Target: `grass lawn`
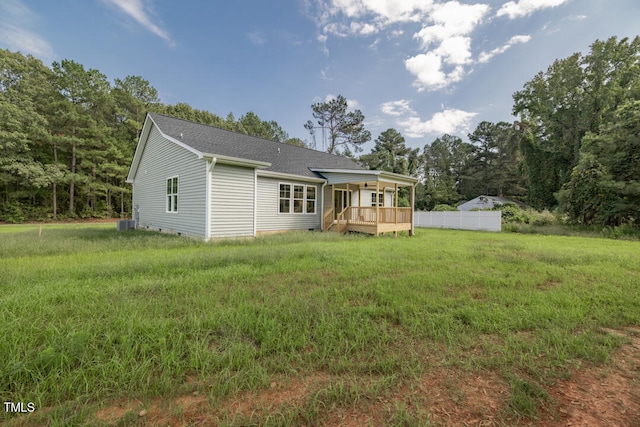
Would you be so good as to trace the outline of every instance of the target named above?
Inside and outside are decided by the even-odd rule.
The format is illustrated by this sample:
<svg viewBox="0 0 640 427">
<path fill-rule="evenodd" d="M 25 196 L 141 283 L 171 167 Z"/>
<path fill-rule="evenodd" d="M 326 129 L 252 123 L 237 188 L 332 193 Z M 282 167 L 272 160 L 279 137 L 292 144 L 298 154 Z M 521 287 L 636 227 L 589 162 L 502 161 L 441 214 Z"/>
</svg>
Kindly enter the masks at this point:
<svg viewBox="0 0 640 427">
<path fill-rule="evenodd" d="M 448 405 L 471 406 L 467 392 L 471 379 L 481 377 L 485 388 L 500 394 L 499 405 L 469 414 L 500 424 L 525 423 L 557 410 L 550 388 L 587 366 L 605 366 L 627 338 L 606 331 L 640 324 L 640 242 L 575 237 L 417 229 L 417 237 L 374 237 L 325 233 L 294 233 L 254 239 L 205 243 L 179 237 L 141 231 L 116 232 L 114 224 L 68 225 L 37 225 L 0 227 L 0 393 L 3 401 L 33 403 L 36 409 L 31 415 L 0 412 L 0 421 L 8 426 L 29 425 L 228 425 L 336 425 L 356 414 L 374 416 L 372 424 L 401 425 L 446 425 L 444 416 L 433 413 L 439 399 L 435 391 L 449 390 Z"/>
</svg>

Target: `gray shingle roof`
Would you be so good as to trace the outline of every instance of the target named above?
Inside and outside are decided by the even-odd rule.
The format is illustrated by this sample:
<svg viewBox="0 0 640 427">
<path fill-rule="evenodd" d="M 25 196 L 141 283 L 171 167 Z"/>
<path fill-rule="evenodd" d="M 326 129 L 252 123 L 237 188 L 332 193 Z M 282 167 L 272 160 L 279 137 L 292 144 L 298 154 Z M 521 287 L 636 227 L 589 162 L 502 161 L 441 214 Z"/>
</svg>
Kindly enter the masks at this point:
<svg viewBox="0 0 640 427">
<path fill-rule="evenodd" d="M 314 150 L 247 135 L 171 117 L 156 113 L 148 113 L 162 132 L 189 146 L 202 153 L 234 157 L 244 159 L 272 163 L 266 170 L 276 172 L 312 177 L 323 177 L 319 174 L 308 168 L 323 169 L 345 169 L 364 170 L 361 166 L 349 159 Z"/>
</svg>

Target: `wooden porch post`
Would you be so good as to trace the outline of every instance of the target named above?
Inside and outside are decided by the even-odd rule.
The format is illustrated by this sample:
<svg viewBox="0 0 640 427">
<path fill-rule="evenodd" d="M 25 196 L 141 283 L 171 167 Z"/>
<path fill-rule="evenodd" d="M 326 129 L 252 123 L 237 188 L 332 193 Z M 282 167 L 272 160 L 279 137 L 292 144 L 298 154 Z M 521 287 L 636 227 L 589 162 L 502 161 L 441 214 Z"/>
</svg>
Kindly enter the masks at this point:
<svg viewBox="0 0 640 427">
<path fill-rule="evenodd" d="M 414 224 L 415 194 L 415 187 L 412 183 L 411 187 L 410 198 L 411 198 L 410 202 L 411 208 L 410 216 L 411 220 L 411 227 L 410 236 L 414 236 Z"/>
<path fill-rule="evenodd" d="M 337 218 L 337 213 L 335 207 L 335 184 L 332 184 L 331 187 L 331 205 L 333 209 L 334 212 L 332 224 Z"/>
<path fill-rule="evenodd" d="M 347 231 L 348 231 L 350 212 L 350 210 L 351 200 L 349 189 L 350 191 L 349 184 L 350 183 L 347 183 L 346 188 L 346 202 L 347 208 L 346 223 Z"/>
<path fill-rule="evenodd" d="M 396 228 L 394 231 L 394 236 L 397 237 L 398 235 L 397 227 L 398 219 L 398 185 L 396 182 L 395 187 L 395 210 L 394 214 L 395 218 L 395 224 Z"/>
<path fill-rule="evenodd" d="M 376 181 L 376 192 L 375 197 L 376 215 L 375 228 L 376 226 L 375 234 L 376 238 L 379 234 L 378 232 L 379 216 L 379 181 Z"/>
</svg>

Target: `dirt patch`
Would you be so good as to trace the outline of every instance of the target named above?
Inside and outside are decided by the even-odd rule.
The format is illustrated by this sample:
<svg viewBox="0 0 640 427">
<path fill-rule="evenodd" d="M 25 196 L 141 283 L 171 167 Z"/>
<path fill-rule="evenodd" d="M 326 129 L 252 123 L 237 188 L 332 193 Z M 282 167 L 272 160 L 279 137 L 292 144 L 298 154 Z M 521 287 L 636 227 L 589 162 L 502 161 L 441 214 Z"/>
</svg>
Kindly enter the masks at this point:
<svg viewBox="0 0 640 427">
<path fill-rule="evenodd" d="M 538 425 L 563 426 L 602 426 L 635 427 L 640 426 L 640 327 L 631 327 L 623 330 L 606 331 L 609 333 L 626 336 L 631 342 L 621 347 L 615 354 L 611 364 L 589 368 L 574 373 L 571 379 L 560 381 L 548 391 L 557 406 L 557 420 L 549 419 Z"/>
<path fill-rule="evenodd" d="M 323 384 L 329 382 L 331 377 L 327 375 L 319 374 L 298 378 L 294 378 L 275 380 L 270 383 L 270 388 L 259 393 L 246 393 L 238 397 L 227 400 L 221 406 L 228 415 L 250 418 L 252 414 L 259 412 L 269 412 L 282 405 L 294 406 L 301 405 L 305 402 L 311 392 L 317 389 Z"/>
<path fill-rule="evenodd" d="M 138 408 L 142 408 L 142 402 L 137 402 L 123 401 L 111 405 L 97 411 L 95 415 L 96 420 L 102 423 L 110 425 L 114 425 L 122 418 L 127 414 L 134 411 Z"/>
<path fill-rule="evenodd" d="M 508 384 L 498 373 L 491 371 L 480 373 L 471 373 L 454 370 L 437 370 L 422 378 L 419 388 L 434 422 L 438 425 L 446 426 L 475 425 L 489 426 L 496 425 L 499 412 L 508 392 Z"/>
<path fill-rule="evenodd" d="M 561 380 L 546 390 L 551 398 L 548 408 L 542 408 L 535 419 L 520 419 L 506 409 L 505 403 L 509 398 L 509 383 L 498 371 L 470 372 L 459 369 L 437 367 L 420 378 L 410 379 L 400 383 L 397 390 L 387 390 L 378 396 L 367 395 L 348 405 L 331 404 L 321 408 L 314 425 L 351 427 L 358 426 L 396 425 L 407 419 L 418 425 L 427 421 L 436 426 L 509 426 L 517 425 L 539 427 L 594 426 L 612 426 L 625 427 L 640 426 L 640 327 L 632 327 L 621 330 L 608 330 L 604 332 L 621 336 L 628 342 L 615 352 L 610 363 L 578 370 L 569 379 Z M 307 408 L 317 392 L 344 379 L 320 372 L 298 377 L 274 377 L 268 388 L 261 391 L 243 393 L 214 404 L 207 397 L 197 392 L 169 399 L 159 399 L 143 405 L 140 401 L 119 403 L 96 412 L 95 419 L 109 425 L 115 425 L 125 417 L 145 419 L 146 425 L 158 425 L 175 427 L 192 425 L 215 426 L 224 421 L 259 423 L 272 413 L 293 414 L 296 423 L 304 424 L 303 420 L 295 415 L 296 408 Z M 361 378 L 356 380 L 366 386 L 368 380 Z"/>
</svg>

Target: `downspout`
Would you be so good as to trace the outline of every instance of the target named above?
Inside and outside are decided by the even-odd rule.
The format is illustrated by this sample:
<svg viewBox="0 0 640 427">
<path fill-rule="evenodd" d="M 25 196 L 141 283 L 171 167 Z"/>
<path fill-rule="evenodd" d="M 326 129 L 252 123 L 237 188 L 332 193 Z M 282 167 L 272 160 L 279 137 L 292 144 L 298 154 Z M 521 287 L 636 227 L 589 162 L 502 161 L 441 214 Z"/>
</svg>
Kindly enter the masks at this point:
<svg viewBox="0 0 640 427">
<path fill-rule="evenodd" d="M 206 190 L 205 199 L 205 241 L 209 241 L 211 237 L 211 177 L 212 171 L 218 159 L 214 157 L 206 160 L 206 182 L 205 186 Z"/>
</svg>

